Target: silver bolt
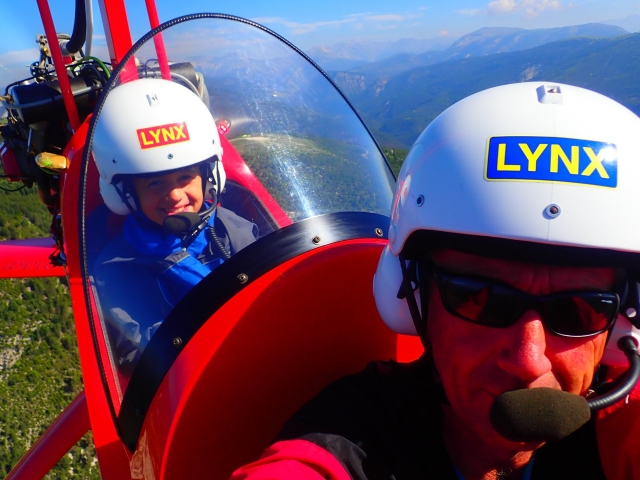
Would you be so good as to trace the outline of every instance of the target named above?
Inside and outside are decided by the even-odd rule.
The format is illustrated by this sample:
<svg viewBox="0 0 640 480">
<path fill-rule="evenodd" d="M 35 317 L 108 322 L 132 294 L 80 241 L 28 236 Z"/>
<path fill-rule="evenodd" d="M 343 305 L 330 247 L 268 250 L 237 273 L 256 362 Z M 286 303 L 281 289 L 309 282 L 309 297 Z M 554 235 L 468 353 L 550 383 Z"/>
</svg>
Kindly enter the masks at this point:
<svg viewBox="0 0 640 480">
<path fill-rule="evenodd" d="M 384 236 L 383 235 L 383 230 L 380 228 L 376 228 L 375 230 L 375 234 L 380 237 Z"/>
<path fill-rule="evenodd" d="M 635 309 L 631 307 L 625 311 L 625 313 L 628 318 L 632 318 L 636 317 L 637 313 Z"/>
<path fill-rule="evenodd" d="M 555 204 L 550 204 L 552 205 L 548 205 L 545 209 L 545 213 L 548 217 L 553 218 L 555 218 L 559 216 L 561 212 L 561 210 L 559 206 Z"/>
<path fill-rule="evenodd" d="M 183 343 L 181 338 L 179 337 L 175 337 L 174 339 L 173 337 L 172 343 L 174 347 L 180 347 L 182 344 Z"/>
<path fill-rule="evenodd" d="M 237 278 L 240 283 L 241 284 L 245 284 L 248 280 L 249 278 L 247 274 L 243 273 L 242 273 L 238 275 Z"/>
<path fill-rule="evenodd" d="M 172 159 L 173 158 L 173 154 L 169 153 L 167 157 L 169 158 L 167 159 Z"/>
<path fill-rule="evenodd" d="M 321 238 L 319 236 L 315 236 L 314 238 L 313 236 L 312 242 L 317 245 L 318 244 L 321 242 Z"/>
</svg>

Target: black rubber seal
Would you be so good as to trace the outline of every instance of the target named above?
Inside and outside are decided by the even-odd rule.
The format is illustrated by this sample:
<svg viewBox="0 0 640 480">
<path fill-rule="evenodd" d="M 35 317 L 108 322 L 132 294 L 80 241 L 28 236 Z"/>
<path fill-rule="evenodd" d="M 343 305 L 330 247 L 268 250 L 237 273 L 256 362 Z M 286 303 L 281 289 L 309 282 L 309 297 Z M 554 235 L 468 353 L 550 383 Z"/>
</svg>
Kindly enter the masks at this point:
<svg viewBox="0 0 640 480">
<path fill-rule="evenodd" d="M 361 238 L 386 238 L 390 218 L 378 214 L 362 212 L 340 212 L 310 218 L 276 231 L 250 245 L 223 263 L 191 290 L 172 311 L 157 330 L 144 351 L 134 371 L 124 396 L 117 422 L 122 441 L 133 452 L 136 447 L 147 411 L 162 381 L 183 348 L 212 315 L 229 300 L 249 284 L 274 268 L 295 257 L 315 249 L 334 243 Z M 181 339 L 177 347 L 173 341 L 177 338 Z"/>
</svg>

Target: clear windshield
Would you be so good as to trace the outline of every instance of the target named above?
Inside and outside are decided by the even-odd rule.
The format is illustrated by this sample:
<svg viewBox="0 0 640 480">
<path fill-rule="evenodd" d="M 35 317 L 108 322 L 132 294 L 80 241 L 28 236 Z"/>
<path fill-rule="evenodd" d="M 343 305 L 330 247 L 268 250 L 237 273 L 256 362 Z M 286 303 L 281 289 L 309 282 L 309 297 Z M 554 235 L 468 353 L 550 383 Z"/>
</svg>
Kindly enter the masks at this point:
<svg viewBox="0 0 640 480">
<path fill-rule="evenodd" d="M 161 33 L 170 65 L 171 79 L 196 93 L 209 108 L 221 137 L 223 152 L 221 160 L 226 172 L 225 190 L 212 201 L 219 206 L 214 215 L 225 223 L 221 228 L 211 219 L 200 232 L 192 233 L 197 249 L 187 251 L 195 269 L 184 268 L 176 275 L 167 274 L 183 263 L 184 241 L 181 235 L 168 234 L 139 215 L 113 211 L 104 205 L 97 192 L 108 188 L 98 184 L 93 164 L 89 166 L 86 185 L 85 239 L 88 270 L 95 290 L 96 308 L 109 356 L 106 363 L 110 364 L 120 398 L 128 376 L 152 335 L 190 286 L 172 284 L 190 277 L 192 283 L 227 259 L 208 234 L 208 224 L 213 225 L 228 255 L 242 255 L 242 245 L 258 241 L 275 230 L 311 217 L 336 212 L 369 212 L 389 215 L 394 179 L 379 149 L 354 111 L 326 77 L 300 53 L 277 37 L 251 24 L 224 18 L 206 18 L 179 23 Z M 138 77 L 162 77 L 155 39 L 150 39 L 135 53 Z M 109 95 L 132 79 L 131 70 L 126 68 Z M 213 203 L 208 195 L 200 213 Z M 233 239 L 236 226 L 242 231 Z"/>
</svg>

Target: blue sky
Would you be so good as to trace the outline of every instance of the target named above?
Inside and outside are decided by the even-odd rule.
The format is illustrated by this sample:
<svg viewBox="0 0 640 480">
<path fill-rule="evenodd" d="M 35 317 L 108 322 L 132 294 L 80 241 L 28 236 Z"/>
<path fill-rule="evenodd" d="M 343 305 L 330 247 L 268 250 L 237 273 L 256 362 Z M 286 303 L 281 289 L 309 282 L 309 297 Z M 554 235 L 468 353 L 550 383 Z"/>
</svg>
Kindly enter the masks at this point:
<svg viewBox="0 0 640 480">
<path fill-rule="evenodd" d="M 446 0 L 403 0 L 396 2 L 385 0 L 325 0 L 321 1 L 277 0 L 243 0 L 231 2 L 222 2 L 195 0 L 156 0 L 161 22 L 184 14 L 207 11 L 227 13 L 251 19 L 274 30 L 304 50 L 319 45 L 324 46 L 351 40 L 394 40 L 407 37 L 422 38 L 445 37 L 454 40 L 465 34 L 485 26 L 505 26 L 531 29 L 574 25 L 620 18 L 640 14 L 640 2 L 636 0 Z M 43 30 L 35 0 L 0 0 L 0 16 L 3 25 L 0 41 L 0 87 L 15 79 L 16 69 L 28 76 L 28 70 L 24 67 L 37 59 L 35 36 Z M 150 29 L 143 0 L 125 0 L 134 41 Z M 58 31 L 70 33 L 73 26 L 73 0 L 50 0 L 53 17 Z M 97 0 L 94 0 L 95 35 L 94 46 L 105 45 Z"/>
</svg>

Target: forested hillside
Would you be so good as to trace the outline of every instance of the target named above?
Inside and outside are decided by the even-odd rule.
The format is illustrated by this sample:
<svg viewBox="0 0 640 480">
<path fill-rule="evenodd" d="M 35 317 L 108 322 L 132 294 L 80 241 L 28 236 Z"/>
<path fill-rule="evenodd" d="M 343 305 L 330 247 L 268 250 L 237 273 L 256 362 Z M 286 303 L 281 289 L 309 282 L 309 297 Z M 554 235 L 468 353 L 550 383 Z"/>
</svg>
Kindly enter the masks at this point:
<svg viewBox="0 0 640 480">
<path fill-rule="evenodd" d="M 527 50 L 445 62 L 423 67 L 419 67 L 394 76 L 381 76 L 375 80 L 344 72 L 335 76 L 336 81 L 358 110 L 382 146 L 408 148 L 430 121 L 452 104 L 478 91 L 503 84 L 527 81 L 559 82 L 588 88 L 608 96 L 618 101 L 640 115 L 640 99 L 637 81 L 640 70 L 640 33 L 605 39 L 578 38 L 560 41 Z"/>
<path fill-rule="evenodd" d="M 46 428 L 83 388 L 68 288 L 65 279 L 49 278 L 35 279 L 0 279 L 0 467 L 6 475 Z M 19 184 L 0 181 L 0 240 L 47 236 L 51 217 L 39 200 L 35 189 L 26 189 L 16 192 L 6 192 L 4 188 L 13 189 Z M 101 478 L 90 432 L 70 451 L 46 477 L 53 479 L 82 479 Z"/>
</svg>

